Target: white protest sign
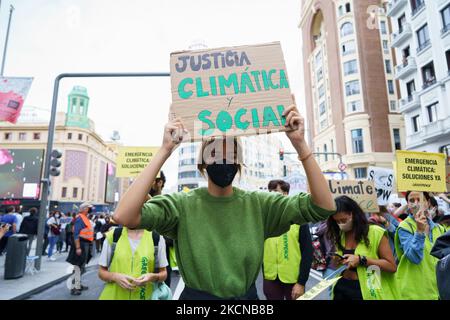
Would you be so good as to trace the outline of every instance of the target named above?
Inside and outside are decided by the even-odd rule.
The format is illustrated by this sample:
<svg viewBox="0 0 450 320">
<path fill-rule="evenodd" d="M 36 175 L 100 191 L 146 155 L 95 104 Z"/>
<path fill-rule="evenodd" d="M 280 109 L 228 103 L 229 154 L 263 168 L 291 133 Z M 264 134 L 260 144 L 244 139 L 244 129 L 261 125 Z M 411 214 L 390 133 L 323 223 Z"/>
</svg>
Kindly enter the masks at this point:
<svg viewBox="0 0 450 320">
<path fill-rule="evenodd" d="M 377 197 L 378 205 L 387 205 L 390 197 L 393 191 L 394 183 L 394 170 L 385 168 L 375 167 L 368 167 L 368 181 L 374 181 Z"/>
</svg>

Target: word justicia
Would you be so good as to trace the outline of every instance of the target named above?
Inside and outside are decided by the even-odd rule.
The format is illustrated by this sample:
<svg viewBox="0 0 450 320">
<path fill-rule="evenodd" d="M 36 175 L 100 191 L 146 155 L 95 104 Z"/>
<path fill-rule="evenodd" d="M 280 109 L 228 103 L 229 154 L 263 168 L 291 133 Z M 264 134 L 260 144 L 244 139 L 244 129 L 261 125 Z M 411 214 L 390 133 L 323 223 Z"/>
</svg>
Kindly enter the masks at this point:
<svg viewBox="0 0 450 320">
<path fill-rule="evenodd" d="M 207 53 L 195 55 L 190 56 L 190 55 L 179 56 L 178 61 L 175 66 L 177 72 L 182 73 L 186 71 L 189 66 L 191 71 L 208 70 L 213 68 L 216 69 L 238 66 L 251 65 L 251 63 L 246 53 L 244 52 L 238 52 L 229 50 L 225 52 L 219 52 Z"/>
</svg>

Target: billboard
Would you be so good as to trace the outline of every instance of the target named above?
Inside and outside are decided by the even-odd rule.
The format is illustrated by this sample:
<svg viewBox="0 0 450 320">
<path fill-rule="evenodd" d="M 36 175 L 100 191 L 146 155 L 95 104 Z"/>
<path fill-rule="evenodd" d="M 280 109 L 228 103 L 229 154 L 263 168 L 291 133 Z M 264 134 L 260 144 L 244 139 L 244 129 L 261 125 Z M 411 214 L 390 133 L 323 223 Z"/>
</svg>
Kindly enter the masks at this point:
<svg viewBox="0 0 450 320">
<path fill-rule="evenodd" d="M 0 199 L 39 199 L 40 191 L 40 183 L 42 171 L 44 153 L 44 149 L 0 149 Z"/>
</svg>

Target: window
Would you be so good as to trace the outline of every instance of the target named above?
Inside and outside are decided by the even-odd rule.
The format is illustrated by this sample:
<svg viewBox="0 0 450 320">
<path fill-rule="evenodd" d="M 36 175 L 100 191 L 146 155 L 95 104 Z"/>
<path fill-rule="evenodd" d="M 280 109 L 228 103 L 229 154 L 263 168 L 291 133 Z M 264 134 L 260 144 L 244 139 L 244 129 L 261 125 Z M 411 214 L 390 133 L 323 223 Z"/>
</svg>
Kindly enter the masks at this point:
<svg viewBox="0 0 450 320">
<path fill-rule="evenodd" d="M 357 100 L 359 101 L 352 101 L 347 103 L 347 112 L 349 113 L 358 112 L 362 111 L 361 102 L 361 101 Z"/>
<path fill-rule="evenodd" d="M 412 128 L 414 133 L 418 132 L 420 129 L 420 115 L 418 115 L 413 117 L 412 118 Z"/>
<path fill-rule="evenodd" d="M 404 27 L 406 23 L 406 16 L 405 14 L 403 15 L 397 20 L 398 22 L 399 34 L 403 32 Z"/>
<path fill-rule="evenodd" d="M 351 4 L 350 3 L 346 3 L 345 6 L 345 11 L 346 13 L 350 13 L 351 11 Z"/>
<path fill-rule="evenodd" d="M 395 93 L 394 88 L 394 84 L 393 80 L 388 80 L 388 86 L 389 94 L 393 94 Z"/>
<path fill-rule="evenodd" d="M 81 196 L 81 200 L 83 200 L 84 196 L 84 188 L 82 188 Z"/>
<path fill-rule="evenodd" d="M 194 178 L 199 177 L 199 173 L 198 175 L 197 171 L 186 171 L 188 172 L 183 172 L 179 173 L 179 179 L 188 178 Z"/>
<path fill-rule="evenodd" d="M 355 168 L 354 170 L 355 174 L 355 178 L 358 179 L 366 179 L 367 177 L 367 168 Z"/>
<path fill-rule="evenodd" d="M 69 140 L 73 139 L 72 138 L 72 133 L 68 133 L 67 138 Z"/>
<path fill-rule="evenodd" d="M 390 101 L 390 111 L 392 112 L 396 112 L 397 110 L 397 102 L 395 101 Z"/>
<path fill-rule="evenodd" d="M 336 152 L 334 150 L 334 141 L 335 140 L 331 139 L 331 153 L 332 153 Z M 334 161 L 335 158 L 335 155 L 333 153 L 332 157 Z"/>
<path fill-rule="evenodd" d="M 354 80 L 356 81 L 351 81 L 346 83 L 345 85 L 346 91 L 346 95 L 349 96 L 360 94 L 360 91 L 359 80 Z"/>
<path fill-rule="evenodd" d="M 78 194 L 78 188 L 74 187 L 73 190 L 73 198 L 77 198 Z"/>
<path fill-rule="evenodd" d="M 383 49 L 386 51 L 390 50 L 389 49 L 389 45 L 388 40 L 383 40 Z"/>
<path fill-rule="evenodd" d="M 40 133 L 34 133 L 33 136 L 33 140 L 40 140 Z"/>
<path fill-rule="evenodd" d="M 315 62 L 316 66 L 321 66 L 322 64 L 322 55 L 320 51 L 316 54 L 315 58 Z"/>
<path fill-rule="evenodd" d="M 412 101 L 412 96 L 415 91 L 416 91 L 415 86 L 415 81 L 413 80 L 411 81 L 406 84 L 408 96 L 408 100 L 409 102 Z"/>
<path fill-rule="evenodd" d="M 353 153 L 363 153 L 364 151 L 363 140 L 362 129 L 354 129 L 356 130 L 351 130 L 352 144 L 353 149 Z"/>
<path fill-rule="evenodd" d="M 435 73 L 434 64 L 435 63 L 431 62 L 430 63 L 422 68 L 422 73 L 424 86 L 423 87 L 424 89 L 436 83 L 436 77 Z"/>
<path fill-rule="evenodd" d="M 450 50 L 449 50 L 447 52 L 446 50 L 446 55 L 447 67 L 450 75 Z"/>
<path fill-rule="evenodd" d="M 344 9 L 342 5 L 340 6 L 339 7 L 339 16 L 343 16 L 344 14 Z"/>
<path fill-rule="evenodd" d="M 411 0 L 412 15 L 414 16 L 416 14 L 420 11 L 420 9 L 424 7 L 425 5 L 424 0 Z"/>
<path fill-rule="evenodd" d="M 321 116 L 326 113 L 326 106 L 325 102 L 322 102 L 319 107 L 319 112 L 320 116 Z"/>
<path fill-rule="evenodd" d="M 444 33 L 450 30 L 450 5 L 446 6 L 441 12 L 441 14 L 443 25 L 442 33 Z"/>
<path fill-rule="evenodd" d="M 19 134 L 19 140 L 21 141 L 25 141 L 26 139 L 26 133 L 22 132 L 20 133 Z"/>
<path fill-rule="evenodd" d="M 352 61 L 345 62 L 344 65 L 344 73 L 346 76 L 349 75 L 354 74 L 358 72 L 357 63 L 357 61 L 355 60 L 350 60 Z"/>
<path fill-rule="evenodd" d="M 437 104 L 439 103 L 434 103 L 436 104 L 431 105 L 426 108 L 427 109 L 428 119 L 430 123 L 436 122 L 437 120 Z"/>
<path fill-rule="evenodd" d="M 9 133 L 4 133 L 4 139 L 5 141 L 9 141 L 12 140 L 12 133 L 8 132 Z"/>
<path fill-rule="evenodd" d="M 380 24 L 381 33 L 384 35 L 388 34 L 387 33 L 387 25 L 385 21 L 381 21 Z"/>
<path fill-rule="evenodd" d="M 430 43 L 429 31 L 428 26 L 426 23 L 424 26 L 417 31 L 418 45 L 417 51 L 418 53 L 424 50 Z"/>
<path fill-rule="evenodd" d="M 62 190 L 61 194 L 61 198 L 66 198 L 67 194 L 67 187 L 63 187 Z"/>
<path fill-rule="evenodd" d="M 328 124 L 328 123 L 327 119 L 325 119 L 321 121 L 320 124 L 320 129 L 323 130 L 323 129 L 327 128 Z"/>
<path fill-rule="evenodd" d="M 401 146 L 400 129 L 393 129 L 393 134 L 394 140 L 395 150 L 400 150 L 402 149 Z"/>
<path fill-rule="evenodd" d="M 324 154 L 325 158 L 326 163 L 328 160 L 328 153 L 327 155 L 328 151 L 327 144 L 324 144 L 323 151 L 324 149 L 325 156 Z"/>
<path fill-rule="evenodd" d="M 344 37 L 353 34 L 353 27 L 352 23 L 348 22 L 345 22 L 341 27 L 341 37 Z"/>
<path fill-rule="evenodd" d="M 82 134 L 78 134 L 78 140 L 82 141 L 83 135 Z"/>
<path fill-rule="evenodd" d="M 323 97 L 325 94 L 325 89 L 324 85 L 321 85 L 318 90 L 319 95 L 319 99 Z"/>
<path fill-rule="evenodd" d="M 391 74 L 392 72 L 391 61 L 387 59 L 388 60 L 385 60 L 386 73 Z"/>
<path fill-rule="evenodd" d="M 354 40 L 346 42 L 342 45 L 342 53 L 344 56 L 350 54 L 354 53 L 356 51 L 355 42 Z"/>
<path fill-rule="evenodd" d="M 321 67 L 317 72 L 317 82 L 320 82 L 323 78 L 323 70 Z"/>
<path fill-rule="evenodd" d="M 77 103 L 77 99 L 76 98 L 72 98 L 72 105 L 76 105 Z"/>
</svg>

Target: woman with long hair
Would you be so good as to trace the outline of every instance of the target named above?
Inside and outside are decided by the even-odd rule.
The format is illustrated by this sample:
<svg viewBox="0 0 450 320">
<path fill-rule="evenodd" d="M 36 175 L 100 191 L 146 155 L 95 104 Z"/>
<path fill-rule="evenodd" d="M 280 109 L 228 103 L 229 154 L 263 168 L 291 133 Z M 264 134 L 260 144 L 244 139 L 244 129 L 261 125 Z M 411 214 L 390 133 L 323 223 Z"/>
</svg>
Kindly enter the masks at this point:
<svg viewBox="0 0 450 320">
<path fill-rule="evenodd" d="M 337 208 L 335 214 L 328 219 L 327 224 L 329 237 L 335 245 L 337 250 L 333 258 L 336 263 L 347 265 L 347 269 L 343 272 L 342 277 L 338 280 L 333 289 L 333 300 L 378 300 L 395 299 L 395 284 L 393 276 L 397 269 L 386 231 L 377 225 L 370 225 L 365 214 L 357 203 L 347 196 L 342 196 L 335 199 Z"/>
</svg>

